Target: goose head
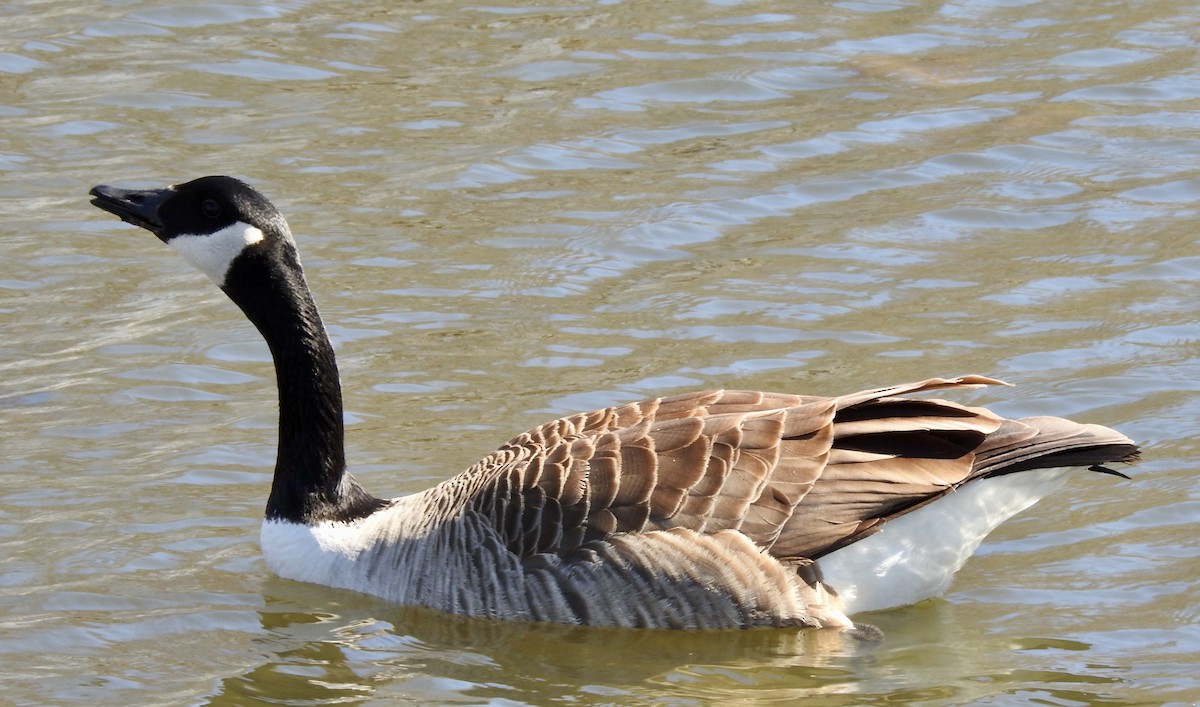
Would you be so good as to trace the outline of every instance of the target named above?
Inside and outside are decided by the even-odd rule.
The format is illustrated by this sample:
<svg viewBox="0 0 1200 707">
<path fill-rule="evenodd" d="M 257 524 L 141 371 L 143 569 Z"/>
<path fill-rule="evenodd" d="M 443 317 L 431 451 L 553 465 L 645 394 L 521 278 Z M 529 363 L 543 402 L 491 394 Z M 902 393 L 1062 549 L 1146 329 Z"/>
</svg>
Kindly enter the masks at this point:
<svg viewBox="0 0 1200 707">
<path fill-rule="evenodd" d="M 210 176 L 159 189 L 131 190 L 102 185 L 91 189 L 92 204 L 119 217 L 126 222 L 150 231 L 181 254 L 186 261 L 203 272 L 224 290 L 230 270 L 239 257 L 273 245 L 282 247 L 287 255 L 283 260 L 295 260 L 295 246 L 286 220 L 266 197 L 240 180 L 226 176 Z"/>
<path fill-rule="evenodd" d="M 159 189 L 131 190 L 102 185 L 90 190 L 93 204 L 131 224 L 149 230 L 217 284 L 259 330 L 273 355 L 280 402 L 279 445 L 274 479 L 266 517 L 303 523 L 332 516 L 343 519 L 368 515 L 385 503 L 365 493 L 345 471 L 341 391 L 333 348 L 306 283 L 290 228 L 278 210 L 258 191 L 231 176 L 211 176 Z"/>
</svg>

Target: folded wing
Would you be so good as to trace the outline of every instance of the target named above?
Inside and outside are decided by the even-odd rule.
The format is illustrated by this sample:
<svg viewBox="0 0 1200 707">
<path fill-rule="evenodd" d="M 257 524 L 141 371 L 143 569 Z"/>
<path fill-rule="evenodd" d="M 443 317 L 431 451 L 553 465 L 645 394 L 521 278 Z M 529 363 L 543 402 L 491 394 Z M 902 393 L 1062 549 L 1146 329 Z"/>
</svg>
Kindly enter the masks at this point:
<svg viewBox="0 0 1200 707">
<path fill-rule="evenodd" d="M 800 565 L 876 532 L 885 523 L 978 478 L 1036 468 L 1095 465 L 1134 459 L 1137 447 L 1126 437 L 1108 428 L 1046 417 L 1006 420 L 987 410 L 940 400 L 906 398 L 905 394 L 1001 383 L 982 376 L 936 379 L 831 398 L 745 391 L 706 391 L 641 402 L 558 419 L 516 437 L 460 476 L 473 510 L 490 519 L 510 551 L 523 558 L 546 552 L 566 558 L 590 542 L 621 534 L 680 528 L 707 535 L 734 529 L 775 558 Z"/>
</svg>

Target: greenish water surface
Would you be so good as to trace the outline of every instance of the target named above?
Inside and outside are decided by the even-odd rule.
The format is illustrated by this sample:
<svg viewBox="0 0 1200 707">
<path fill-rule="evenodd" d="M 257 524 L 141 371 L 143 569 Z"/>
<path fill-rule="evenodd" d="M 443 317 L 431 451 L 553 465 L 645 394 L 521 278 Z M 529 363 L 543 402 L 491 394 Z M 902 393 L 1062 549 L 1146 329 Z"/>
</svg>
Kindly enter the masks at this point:
<svg viewBox="0 0 1200 707">
<path fill-rule="evenodd" d="M 89 3 L 61 1 L 0 4 L 0 704 L 816 704 L 1190 704 L 1200 699 L 1199 486 L 1193 471 L 1199 415 L 1196 305 L 1200 287 L 1200 13 L 1187 1 L 1125 3 L 921 1 L 464 3 L 460 2 Z M 230 302 L 155 239 L 88 206 L 87 190 L 96 183 L 155 186 L 213 173 L 238 174 L 266 192 L 289 217 L 340 357 L 348 410 L 348 451 L 355 476 L 380 496 L 415 492 L 462 469 L 517 432 L 558 415 L 689 389 L 728 387 L 833 394 L 941 375 L 985 373 L 1018 385 L 955 396 L 1015 416 L 1058 414 L 1117 427 L 1146 446 L 1132 481 L 1086 476 L 996 531 L 942 599 L 863 617 L 885 630 L 885 641 L 868 645 L 828 633 L 612 631 L 468 621 L 270 577 L 256 539 L 274 455 L 275 396 L 266 348 Z"/>
</svg>

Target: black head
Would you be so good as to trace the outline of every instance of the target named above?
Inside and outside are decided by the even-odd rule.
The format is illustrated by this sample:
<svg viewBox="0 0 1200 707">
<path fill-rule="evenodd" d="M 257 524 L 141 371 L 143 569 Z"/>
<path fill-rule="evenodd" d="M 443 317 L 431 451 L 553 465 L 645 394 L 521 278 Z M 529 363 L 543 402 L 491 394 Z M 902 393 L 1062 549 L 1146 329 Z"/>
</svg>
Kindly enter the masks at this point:
<svg viewBox="0 0 1200 707">
<path fill-rule="evenodd" d="M 180 235 L 210 235 L 239 222 L 253 226 L 267 233 L 286 229 L 286 223 L 278 211 L 261 193 L 236 178 L 225 176 L 207 176 L 179 185 L 173 185 L 162 189 L 130 190 L 101 185 L 91 189 L 92 204 L 119 217 L 124 221 L 151 231 L 166 243 Z"/>
<path fill-rule="evenodd" d="M 233 260 L 244 251 L 266 241 L 281 240 L 291 242 L 290 230 L 281 214 L 262 194 L 240 180 L 226 176 L 210 176 L 161 189 L 129 190 L 101 185 L 91 189 L 92 204 L 119 217 L 124 221 L 151 231 L 162 241 L 174 247 L 193 265 L 221 285 Z"/>
</svg>

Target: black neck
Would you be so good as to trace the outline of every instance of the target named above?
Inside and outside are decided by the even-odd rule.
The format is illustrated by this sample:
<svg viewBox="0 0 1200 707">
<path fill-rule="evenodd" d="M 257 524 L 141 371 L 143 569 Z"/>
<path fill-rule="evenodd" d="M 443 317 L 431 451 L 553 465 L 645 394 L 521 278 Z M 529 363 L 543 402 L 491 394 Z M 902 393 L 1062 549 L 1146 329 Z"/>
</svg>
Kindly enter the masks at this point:
<svg viewBox="0 0 1200 707">
<path fill-rule="evenodd" d="M 385 503 L 366 493 L 345 470 L 342 394 L 334 352 L 306 282 L 291 241 L 274 241 L 247 250 L 236 259 L 227 274 L 224 290 L 258 329 L 269 346 L 275 366 L 279 398 L 279 436 L 275 474 L 266 509 L 266 519 L 308 523 L 324 520 L 349 520 L 371 514 Z"/>
</svg>

